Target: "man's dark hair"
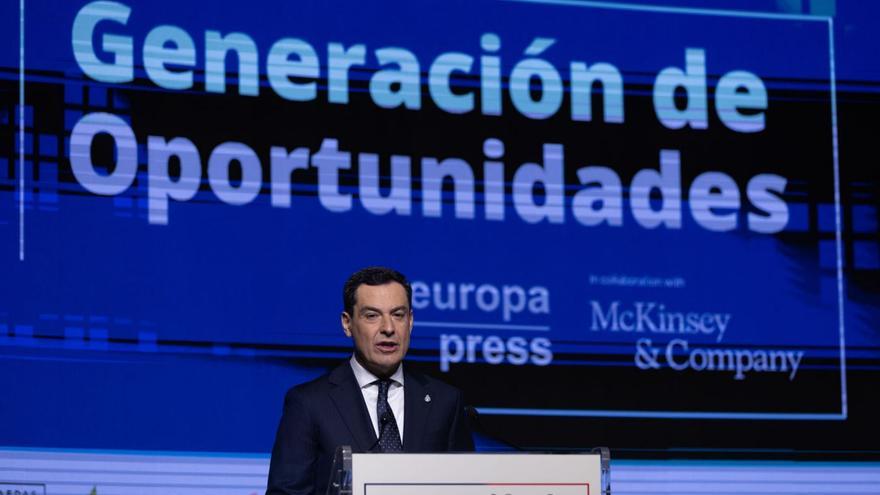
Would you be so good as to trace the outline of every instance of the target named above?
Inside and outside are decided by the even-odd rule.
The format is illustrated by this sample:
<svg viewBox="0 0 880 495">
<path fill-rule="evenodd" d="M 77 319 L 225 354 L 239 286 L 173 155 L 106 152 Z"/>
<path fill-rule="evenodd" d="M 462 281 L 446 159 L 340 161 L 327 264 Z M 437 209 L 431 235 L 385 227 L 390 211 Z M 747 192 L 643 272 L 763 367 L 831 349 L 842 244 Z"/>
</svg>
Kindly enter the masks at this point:
<svg viewBox="0 0 880 495">
<path fill-rule="evenodd" d="M 377 286 L 392 282 L 396 282 L 403 286 L 406 292 L 409 306 L 412 307 L 412 289 L 410 284 L 404 275 L 397 271 L 386 267 L 375 266 L 362 269 L 352 274 L 345 283 L 343 289 L 343 297 L 344 311 L 353 317 L 353 308 L 356 302 L 356 294 L 357 288 L 361 285 Z"/>
</svg>

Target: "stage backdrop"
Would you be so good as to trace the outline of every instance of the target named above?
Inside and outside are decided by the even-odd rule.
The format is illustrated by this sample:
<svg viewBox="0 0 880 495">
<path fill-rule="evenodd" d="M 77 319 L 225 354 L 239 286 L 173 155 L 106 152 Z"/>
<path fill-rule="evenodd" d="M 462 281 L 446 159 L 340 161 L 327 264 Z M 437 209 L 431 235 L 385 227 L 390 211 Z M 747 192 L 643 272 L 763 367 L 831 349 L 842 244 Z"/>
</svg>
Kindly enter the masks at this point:
<svg viewBox="0 0 880 495">
<path fill-rule="evenodd" d="M 880 359 L 880 244 L 874 126 L 880 103 L 874 32 L 878 8 L 858 2 L 648 2 L 643 5 L 579 1 L 214 2 L 30 1 L 4 3 L 0 63 L 0 387 L 0 488 L 67 493 L 144 491 L 144 486 L 99 472 L 66 479 L 57 466 L 71 462 L 68 473 L 113 459 L 136 471 L 162 462 L 184 466 L 170 485 L 187 490 L 259 491 L 286 389 L 325 372 L 352 352 L 339 324 L 342 283 L 351 272 L 368 265 L 392 265 L 412 279 L 415 326 L 407 364 L 463 388 L 475 408 L 481 448 L 580 449 L 606 444 L 631 469 L 651 459 L 819 461 L 876 461 L 879 442 L 874 402 Z M 229 476 L 204 489 L 203 465 Z"/>
</svg>

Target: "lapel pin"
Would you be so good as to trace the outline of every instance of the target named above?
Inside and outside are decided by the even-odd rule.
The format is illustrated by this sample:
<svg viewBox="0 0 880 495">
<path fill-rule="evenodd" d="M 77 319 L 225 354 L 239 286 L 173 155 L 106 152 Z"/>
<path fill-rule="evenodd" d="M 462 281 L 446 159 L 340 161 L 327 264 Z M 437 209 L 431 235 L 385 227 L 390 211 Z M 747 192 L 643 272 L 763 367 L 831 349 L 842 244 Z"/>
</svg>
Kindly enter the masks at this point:
<svg viewBox="0 0 880 495">
<path fill-rule="evenodd" d="M 427 402 L 431 402 L 431 398 L 429 394 L 426 394 L 424 398 L 424 400 L 427 404 Z"/>
</svg>

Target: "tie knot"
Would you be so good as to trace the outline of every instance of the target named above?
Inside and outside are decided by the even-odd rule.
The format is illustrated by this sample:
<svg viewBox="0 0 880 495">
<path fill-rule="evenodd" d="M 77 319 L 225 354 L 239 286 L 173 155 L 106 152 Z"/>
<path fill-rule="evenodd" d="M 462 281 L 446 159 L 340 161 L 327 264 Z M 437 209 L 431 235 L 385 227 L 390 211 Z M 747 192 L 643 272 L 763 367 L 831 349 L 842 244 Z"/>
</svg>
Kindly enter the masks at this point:
<svg viewBox="0 0 880 495">
<path fill-rule="evenodd" d="M 387 396 L 388 391 L 393 380 L 387 379 L 375 380 L 379 388 L 379 396 Z"/>
</svg>

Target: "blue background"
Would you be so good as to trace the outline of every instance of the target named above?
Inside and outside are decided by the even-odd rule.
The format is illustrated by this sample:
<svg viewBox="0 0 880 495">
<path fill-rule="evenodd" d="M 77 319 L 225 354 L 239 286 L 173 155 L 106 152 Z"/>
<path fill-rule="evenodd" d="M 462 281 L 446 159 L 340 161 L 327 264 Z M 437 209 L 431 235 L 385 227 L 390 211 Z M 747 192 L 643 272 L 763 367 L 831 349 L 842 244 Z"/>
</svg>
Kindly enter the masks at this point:
<svg viewBox="0 0 880 495">
<path fill-rule="evenodd" d="M 479 35 L 499 33 L 505 75 L 536 35 L 558 40 L 544 57 L 561 69 L 574 60 L 613 63 L 625 76 L 627 121 L 622 125 L 526 120 L 506 100 L 504 118 L 471 115 L 460 121 L 429 107 L 419 112 L 381 110 L 355 95 L 350 106 L 330 106 L 323 91 L 309 105 L 276 99 L 264 77 L 259 98 L 204 94 L 201 75 L 190 92 L 160 91 L 139 67 L 134 84 L 108 85 L 89 80 L 76 65 L 70 47 L 70 25 L 84 2 L 31 1 L 26 8 L 27 121 L 24 261 L 19 260 L 17 113 L 18 5 L 3 5 L 2 89 L 0 170 L 0 388 L 7 400 L 0 413 L 0 446 L 264 453 L 270 450 L 284 390 L 324 371 L 351 352 L 338 324 L 341 285 L 349 273 L 367 264 L 393 265 L 417 281 L 548 287 L 552 299 L 549 316 L 518 314 L 505 323 L 498 313 L 417 311 L 411 364 L 462 387 L 477 408 L 517 407 L 518 416 L 483 416 L 489 435 L 531 448 L 582 448 L 602 443 L 631 458 L 659 455 L 708 457 L 745 450 L 772 457 L 780 449 L 859 459 L 878 456 L 871 391 L 876 389 L 880 343 L 878 174 L 864 158 L 879 103 L 875 27 L 879 7 L 867 2 L 676 2 L 674 6 L 804 15 L 796 19 L 506 2 L 220 2 L 207 6 L 180 2 L 127 3 L 134 11 L 124 32 L 134 36 L 137 66 L 145 33 L 161 23 L 182 26 L 196 41 L 198 62 L 205 29 L 246 32 L 257 42 L 263 77 L 265 55 L 274 41 L 285 36 L 304 38 L 322 54 L 327 42 L 403 47 L 416 53 L 424 71 L 437 54 L 454 50 L 480 56 Z M 755 173 L 777 173 L 791 179 L 784 196 L 792 216 L 786 231 L 774 236 L 747 231 L 742 211 L 737 231 L 716 234 L 695 225 L 683 200 L 683 229 L 643 229 L 625 208 L 624 227 L 583 227 L 572 218 L 568 196 L 564 225 L 527 224 L 514 213 L 508 188 L 505 222 L 485 221 L 478 201 L 476 220 L 455 219 L 448 203 L 441 218 L 424 218 L 416 191 L 410 216 L 371 216 L 355 198 L 353 211 L 339 214 L 321 208 L 309 177 L 289 209 L 271 208 L 267 191 L 241 208 L 221 203 L 206 189 L 187 203 L 171 202 L 167 227 L 147 224 L 144 148 L 140 150 L 139 184 L 113 199 L 90 194 L 70 176 L 66 139 L 82 114 L 102 110 L 125 116 L 143 145 L 146 135 L 188 136 L 200 147 L 203 163 L 215 143 L 241 140 L 256 149 L 266 170 L 269 144 L 317 151 L 322 137 L 336 137 L 345 151 L 413 155 L 414 170 L 420 156 L 463 157 L 479 171 L 483 138 L 503 136 L 508 178 L 521 163 L 538 160 L 543 142 L 566 145 L 566 173 L 587 165 L 609 165 L 627 185 L 637 169 L 657 168 L 660 148 L 681 150 L 683 184 L 705 170 L 723 171 L 734 177 L 745 201 L 744 185 Z M 733 347 L 801 349 L 808 355 L 798 379 L 754 377 L 735 383 L 729 373 L 642 372 L 634 367 L 632 335 L 590 332 L 589 300 L 661 301 L 671 308 L 734 314 L 723 344 Z M 763 79 L 770 93 L 767 131 L 755 136 L 734 135 L 714 117 L 707 131 L 668 131 L 647 113 L 653 76 L 666 66 L 682 67 L 685 47 L 705 48 L 711 87 L 728 70 L 749 70 Z M 555 362 L 549 367 L 454 363 L 451 373 L 439 372 L 438 342 L 441 333 L 551 338 Z M 843 405 L 834 196 L 829 28 L 833 34 L 839 120 L 844 304 L 848 402 Z M 731 421 L 723 427 L 713 420 L 664 419 L 664 413 L 725 412 L 827 414 L 833 421 Z M 680 277 L 688 282 L 683 290 L 590 287 L 590 274 Z M 549 326 L 549 333 L 468 328 L 465 323 Z M 592 418 L 536 419 L 547 408 L 590 412 Z M 460 330 L 419 326 L 419 320 L 464 324 Z M 714 336 L 691 343 L 715 345 Z"/>
</svg>

